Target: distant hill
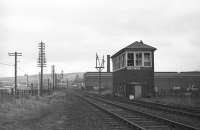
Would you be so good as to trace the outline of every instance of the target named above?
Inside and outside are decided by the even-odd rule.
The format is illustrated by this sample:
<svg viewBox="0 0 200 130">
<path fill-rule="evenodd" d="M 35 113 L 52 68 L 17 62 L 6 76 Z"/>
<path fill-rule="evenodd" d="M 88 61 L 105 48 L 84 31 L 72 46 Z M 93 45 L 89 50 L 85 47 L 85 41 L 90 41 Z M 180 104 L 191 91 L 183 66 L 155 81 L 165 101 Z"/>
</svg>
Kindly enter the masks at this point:
<svg viewBox="0 0 200 130">
<path fill-rule="evenodd" d="M 77 72 L 75 73 L 64 73 L 63 78 L 63 80 L 73 81 L 77 76 L 77 74 L 79 78 L 83 79 L 83 76 L 84 72 Z M 14 83 L 14 77 L 1 77 L 0 79 L 0 83 L 8 82 L 10 83 Z M 38 75 L 29 75 L 29 82 L 38 82 Z M 19 84 L 21 82 L 26 82 L 26 77 L 24 76 L 18 76 L 18 80 Z M 44 74 L 44 80 L 49 78 L 50 80 L 52 76 L 51 74 L 50 74 Z"/>
</svg>

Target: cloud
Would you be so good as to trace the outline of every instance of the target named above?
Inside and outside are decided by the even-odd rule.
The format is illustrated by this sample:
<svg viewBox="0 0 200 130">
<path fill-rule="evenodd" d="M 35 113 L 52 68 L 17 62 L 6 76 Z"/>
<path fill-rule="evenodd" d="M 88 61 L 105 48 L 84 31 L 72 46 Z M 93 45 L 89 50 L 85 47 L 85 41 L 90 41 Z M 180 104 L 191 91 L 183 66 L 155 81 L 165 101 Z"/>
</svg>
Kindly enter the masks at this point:
<svg viewBox="0 0 200 130">
<path fill-rule="evenodd" d="M 53 0 L 20 0 L 16 1 L 6 0 L 2 0 L 0 4 L 0 61 L 7 62 L 12 62 L 11 58 L 7 56 L 7 52 L 18 51 L 23 53 L 20 65 L 23 66 L 24 70 L 30 73 L 37 73 L 35 68 L 31 70 L 30 66 L 35 67 L 38 53 L 37 45 L 42 39 L 46 44 L 47 59 L 48 65 L 55 64 L 60 65 L 65 70 L 70 72 L 77 71 L 88 71 L 92 70 L 96 51 L 100 55 L 113 54 L 120 49 L 137 40 L 142 40 L 146 43 L 156 47 L 158 49 L 156 52 L 156 71 L 187 70 L 198 69 L 199 60 L 193 57 L 198 54 L 200 40 L 198 38 L 200 27 L 200 10 L 198 6 L 200 3 L 198 0 L 193 0 L 189 1 L 185 0 L 166 0 L 162 1 L 158 0 L 142 0 L 138 1 L 134 0 L 117 1 L 111 0 Z M 10 72 L 6 67 L 5 70 Z"/>
</svg>

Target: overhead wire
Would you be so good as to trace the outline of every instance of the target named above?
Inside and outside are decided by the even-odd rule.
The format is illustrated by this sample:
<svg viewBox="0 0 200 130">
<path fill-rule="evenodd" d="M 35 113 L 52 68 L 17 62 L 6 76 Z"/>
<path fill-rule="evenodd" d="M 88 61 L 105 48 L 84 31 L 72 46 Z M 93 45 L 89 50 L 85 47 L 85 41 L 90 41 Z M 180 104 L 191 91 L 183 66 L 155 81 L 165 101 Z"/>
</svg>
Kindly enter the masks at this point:
<svg viewBox="0 0 200 130">
<path fill-rule="evenodd" d="M 0 65 L 3 65 L 13 67 L 14 65 L 6 63 L 4 63 L 0 62 Z M 19 67 L 17 67 L 20 71 L 26 74 L 26 72 L 22 69 Z"/>
</svg>

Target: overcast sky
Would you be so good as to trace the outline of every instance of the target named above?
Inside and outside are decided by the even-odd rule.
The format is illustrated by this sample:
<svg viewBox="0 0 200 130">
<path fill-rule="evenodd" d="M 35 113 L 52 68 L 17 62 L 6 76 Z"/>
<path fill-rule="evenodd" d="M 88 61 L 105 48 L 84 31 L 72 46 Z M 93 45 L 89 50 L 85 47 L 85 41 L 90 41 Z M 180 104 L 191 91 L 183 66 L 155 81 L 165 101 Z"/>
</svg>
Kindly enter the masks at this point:
<svg viewBox="0 0 200 130">
<path fill-rule="evenodd" d="M 25 72 L 29 74 L 35 74 L 39 72 L 37 65 L 38 50 L 37 46 L 41 40 L 46 43 L 47 63 L 48 66 L 45 69 L 45 73 L 51 73 L 51 64 L 55 64 L 57 73 L 63 69 L 65 73 L 72 72 L 76 72 L 95 71 L 95 54 L 97 51 L 100 56 L 109 54 L 112 55 L 120 49 L 136 41 L 143 40 L 143 42 L 159 49 L 155 53 L 155 71 L 189 71 L 200 70 L 200 38 L 200 13 L 200 0 L 0 0 L 0 77 L 5 76 L 14 76 L 14 67 L 1 64 L 14 64 L 14 57 L 8 56 L 8 52 L 22 52 L 23 56 L 19 57 L 19 75 L 23 75 Z"/>
</svg>

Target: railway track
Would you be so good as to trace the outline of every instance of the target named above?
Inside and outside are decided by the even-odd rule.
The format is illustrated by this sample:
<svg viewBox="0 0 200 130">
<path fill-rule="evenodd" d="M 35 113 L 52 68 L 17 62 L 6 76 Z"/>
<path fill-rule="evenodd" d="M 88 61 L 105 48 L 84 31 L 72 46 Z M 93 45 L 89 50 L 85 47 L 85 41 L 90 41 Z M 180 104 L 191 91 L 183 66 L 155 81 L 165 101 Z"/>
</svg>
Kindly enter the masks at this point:
<svg viewBox="0 0 200 130">
<path fill-rule="evenodd" d="M 90 115 L 90 118 L 97 118 L 96 116 L 101 119 L 102 125 L 100 129 L 98 126 L 96 126 L 92 129 L 104 130 L 108 130 L 106 129 L 113 130 L 132 130 L 131 128 L 122 122 L 114 118 L 113 117 L 113 116 L 108 114 L 100 109 L 94 106 L 93 104 L 89 103 L 88 102 L 88 101 L 77 95 L 76 94 L 73 94 L 73 96 L 75 95 L 78 100 L 80 100 L 80 104 L 82 107 L 80 111 L 85 112 L 85 114 Z M 76 106 L 75 110 L 70 111 L 66 111 L 66 113 L 63 113 L 69 118 L 66 122 L 70 123 L 69 124 L 69 125 L 74 124 L 71 122 L 77 122 L 77 117 L 80 118 L 84 117 L 83 116 L 83 113 L 81 113 L 77 114 L 77 108 Z M 94 122 L 92 122 L 93 125 L 97 124 Z M 87 128 L 81 128 L 84 129 L 89 129 Z M 72 117 L 70 118 L 68 117 Z M 76 114 L 73 114 L 74 113 Z"/>
<path fill-rule="evenodd" d="M 167 129 L 174 130 L 178 129 L 179 130 L 199 130 L 199 128 L 192 125 L 187 124 L 180 122 L 176 122 L 178 121 L 171 120 L 162 116 L 155 115 L 150 113 L 147 111 L 143 111 L 139 109 L 135 109 L 125 104 L 117 102 L 110 101 L 105 99 L 95 97 L 87 95 L 87 98 L 84 98 L 85 100 L 94 105 L 100 109 L 103 110 L 124 122 L 132 127 L 144 130 L 150 129 L 151 130 L 163 130 Z"/>
<path fill-rule="evenodd" d="M 152 102 L 138 101 L 129 101 L 127 102 L 135 105 L 138 105 L 150 108 L 162 110 L 178 114 L 183 115 L 194 117 L 198 118 L 199 120 L 200 118 L 200 110 L 198 109 L 194 109 L 194 108 L 192 109 L 187 107 L 183 107 L 168 105 L 163 104 L 159 103 Z"/>
<path fill-rule="evenodd" d="M 138 100 L 134 100 L 130 101 L 126 99 L 117 98 L 113 99 L 114 98 L 108 98 L 107 96 L 107 99 L 116 101 L 116 100 L 124 103 L 131 104 L 138 106 L 140 106 L 151 109 L 156 110 L 161 110 L 167 112 L 174 113 L 172 114 L 177 114 L 183 116 L 188 116 L 192 118 L 195 118 L 200 119 L 200 109 L 194 108 L 190 108 L 185 106 L 184 108 L 183 106 L 171 105 L 163 104 L 154 102 L 150 102 Z M 100 96 L 98 97 L 104 98 L 106 97 Z"/>
<path fill-rule="evenodd" d="M 112 116 L 112 117 L 117 119 L 121 121 L 125 124 L 127 124 L 130 128 L 134 128 L 140 130 L 170 130 L 170 127 L 167 126 L 162 123 L 156 121 L 152 121 L 152 119 L 147 117 L 145 117 L 137 113 L 135 113 L 125 110 L 122 108 L 118 107 L 99 101 L 89 98 L 85 98 L 86 101 L 100 109 L 105 112 Z"/>
<path fill-rule="evenodd" d="M 96 113 L 100 113 L 101 115 L 102 120 L 105 125 L 108 125 L 106 126 L 110 128 L 108 129 L 117 130 L 131 130 L 131 128 L 122 122 L 118 122 L 120 121 L 116 119 L 113 119 L 112 115 L 108 115 L 107 113 L 101 113 L 103 112 L 99 109 L 95 107 L 96 108 L 95 110 L 93 106 L 89 106 L 89 108 L 88 106 L 89 110 L 93 109 L 91 110 Z M 89 104 L 91 105 L 91 103 Z"/>
<path fill-rule="evenodd" d="M 200 120 L 200 109 L 192 107 L 192 108 L 184 106 L 171 105 L 158 103 L 154 102 L 150 102 L 138 100 L 134 100 L 130 101 L 126 99 L 118 98 L 105 97 L 97 95 L 94 96 L 99 96 L 99 97 L 111 100 L 118 101 L 129 104 L 134 104 L 132 105 L 140 106 L 154 110 L 157 110 L 171 113 L 176 114 L 182 116 L 187 116 L 191 118 L 195 118 Z"/>
<path fill-rule="evenodd" d="M 169 120 L 170 120 L 184 124 L 187 124 L 188 126 L 192 126 L 195 128 L 200 129 L 200 115 L 199 109 L 193 108 L 192 109 L 187 107 L 183 107 L 167 105 L 163 104 L 155 103 L 151 102 L 139 101 L 138 100 L 130 101 L 118 98 L 108 98 L 108 97 L 105 99 L 113 100 L 111 101 L 116 101 L 124 103 L 124 105 L 131 107 L 134 109 L 138 109 L 149 112 L 149 113 L 160 116 L 164 117 Z M 105 97 L 100 96 L 104 99 Z"/>
</svg>

